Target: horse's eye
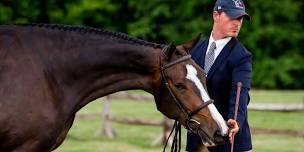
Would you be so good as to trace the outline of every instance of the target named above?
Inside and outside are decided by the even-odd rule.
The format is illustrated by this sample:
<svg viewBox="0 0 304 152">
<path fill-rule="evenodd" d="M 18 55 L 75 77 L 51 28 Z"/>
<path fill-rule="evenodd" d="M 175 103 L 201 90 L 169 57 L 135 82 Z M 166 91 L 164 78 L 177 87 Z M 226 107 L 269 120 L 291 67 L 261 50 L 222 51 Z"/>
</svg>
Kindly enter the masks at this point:
<svg viewBox="0 0 304 152">
<path fill-rule="evenodd" d="M 177 90 L 181 90 L 185 89 L 185 86 L 183 84 L 179 83 L 178 83 L 174 85 Z"/>
</svg>

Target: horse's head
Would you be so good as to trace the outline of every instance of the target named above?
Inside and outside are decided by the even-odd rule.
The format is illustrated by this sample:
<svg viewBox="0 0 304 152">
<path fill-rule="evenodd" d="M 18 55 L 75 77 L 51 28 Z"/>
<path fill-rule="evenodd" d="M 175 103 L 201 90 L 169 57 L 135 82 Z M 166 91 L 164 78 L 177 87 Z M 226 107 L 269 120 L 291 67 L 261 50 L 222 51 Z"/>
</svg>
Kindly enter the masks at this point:
<svg viewBox="0 0 304 152">
<path fill-rule="evenodd" d="M 205 145 L 217 145 L 227 140 L 228 128 L 223 118 L 217 110 L 209 96 L 206 89 L 206 84 L 205 75 L 203 71 L 191 58 L 188 52 L 198 40 L 198 38 L 184 44 L 176 46 L 172 44 L 163 49 L 160 59 L 161 71 L 160 69 L 161 76 L 161 80 L 158 91 L 155 97 L 158 110 L 168 117 L 177 120 L 189 130 L 199 135 Z"/>
</svg>

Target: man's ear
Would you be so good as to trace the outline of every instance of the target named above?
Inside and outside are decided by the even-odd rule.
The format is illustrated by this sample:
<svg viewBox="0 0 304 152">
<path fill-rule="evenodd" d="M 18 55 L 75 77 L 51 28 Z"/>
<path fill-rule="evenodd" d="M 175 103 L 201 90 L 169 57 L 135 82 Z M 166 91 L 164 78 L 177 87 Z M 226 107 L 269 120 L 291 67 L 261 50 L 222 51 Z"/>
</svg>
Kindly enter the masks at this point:
<svg viewBox="0 0 304 152">
<path fill-rule="evenodd" d="M 197 37 L 183 44 L 182 43 L 182 47 L 188 52 L 186 53 L 190 53 L 190 51 L 196 44 L 200 39 L 201 35 L 201 34 L 200 32 Z"/>
<path fill-rule="evenodd" d="M 170 58 L 171 58 L 173 54 L 176 49 L 176 46 L 173 41 L 168 47 L 165 52 L 165 54 L 168 60 L 170 60 Z"/>
</svg>

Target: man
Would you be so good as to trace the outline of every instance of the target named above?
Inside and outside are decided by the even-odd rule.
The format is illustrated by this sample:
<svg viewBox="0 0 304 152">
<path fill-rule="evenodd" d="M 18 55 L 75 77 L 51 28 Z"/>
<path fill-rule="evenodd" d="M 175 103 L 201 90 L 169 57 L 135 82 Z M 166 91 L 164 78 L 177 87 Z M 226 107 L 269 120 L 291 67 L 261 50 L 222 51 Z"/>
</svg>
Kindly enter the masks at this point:
<svg viewBox="0 0 304 152">
<path fill-rule="evenodd" d="M 214 101 L 215 105 L 227 123 L 230 128 L 229 138 L 230 142 L 223 145 L 219 145 L 214 147 L 208 147 L 208 150 L 212 152 L 230 152 L 232 139 L 232 135 L 235 134 L 234 151 L 237 152 L 246 152 L 252 150 L 251 135 L 247 118 L 247 106 L 249 102 L 249 93 L 252 68 L 251 60 L 252 56 L 242 44 L 236 39 L 242 26 L 243 19 L 250 20 L 250 16 L 245 12 L 245 4 L 240 0 L 217 0 L 214 7 L 213 16 L 213 29 L 209 38 L 204 41 L 199 41 L 191 51 L 192 57 L 205 71 L 207 75 L 207 87 L 209 94 Z M 188 132 L 187 137 L 187 144 L 186 151 L 191 152 L 195 152 L 199 151 L 198 148 L 202 143 L 198 135 Z M 237 82 L 242 82 L 241 94 L 240 95 L 237 120 L 234 120 L 234 114 Z"/>
</svg>

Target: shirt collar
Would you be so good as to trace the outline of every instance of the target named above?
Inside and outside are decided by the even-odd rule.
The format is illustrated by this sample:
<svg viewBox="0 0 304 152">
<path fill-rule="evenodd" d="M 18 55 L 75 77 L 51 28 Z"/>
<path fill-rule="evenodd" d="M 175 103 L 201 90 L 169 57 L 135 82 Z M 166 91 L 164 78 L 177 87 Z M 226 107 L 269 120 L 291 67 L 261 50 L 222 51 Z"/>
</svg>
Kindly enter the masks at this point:
<svg viewBox="0 0 304 152">
<path fill-rule="evenodd" d="M 221 39 L 215 41 L 212 36 L 212 32 L 209 39 L 209 45 L 208 45 L 209 47 L 211 43 L 214 42 L 216 43 L 216 48 L 222 48 L 218 50 L 223 50 L 221 49 L 230 41 L 232 37 L 228 37 Z"/>
</svg>

